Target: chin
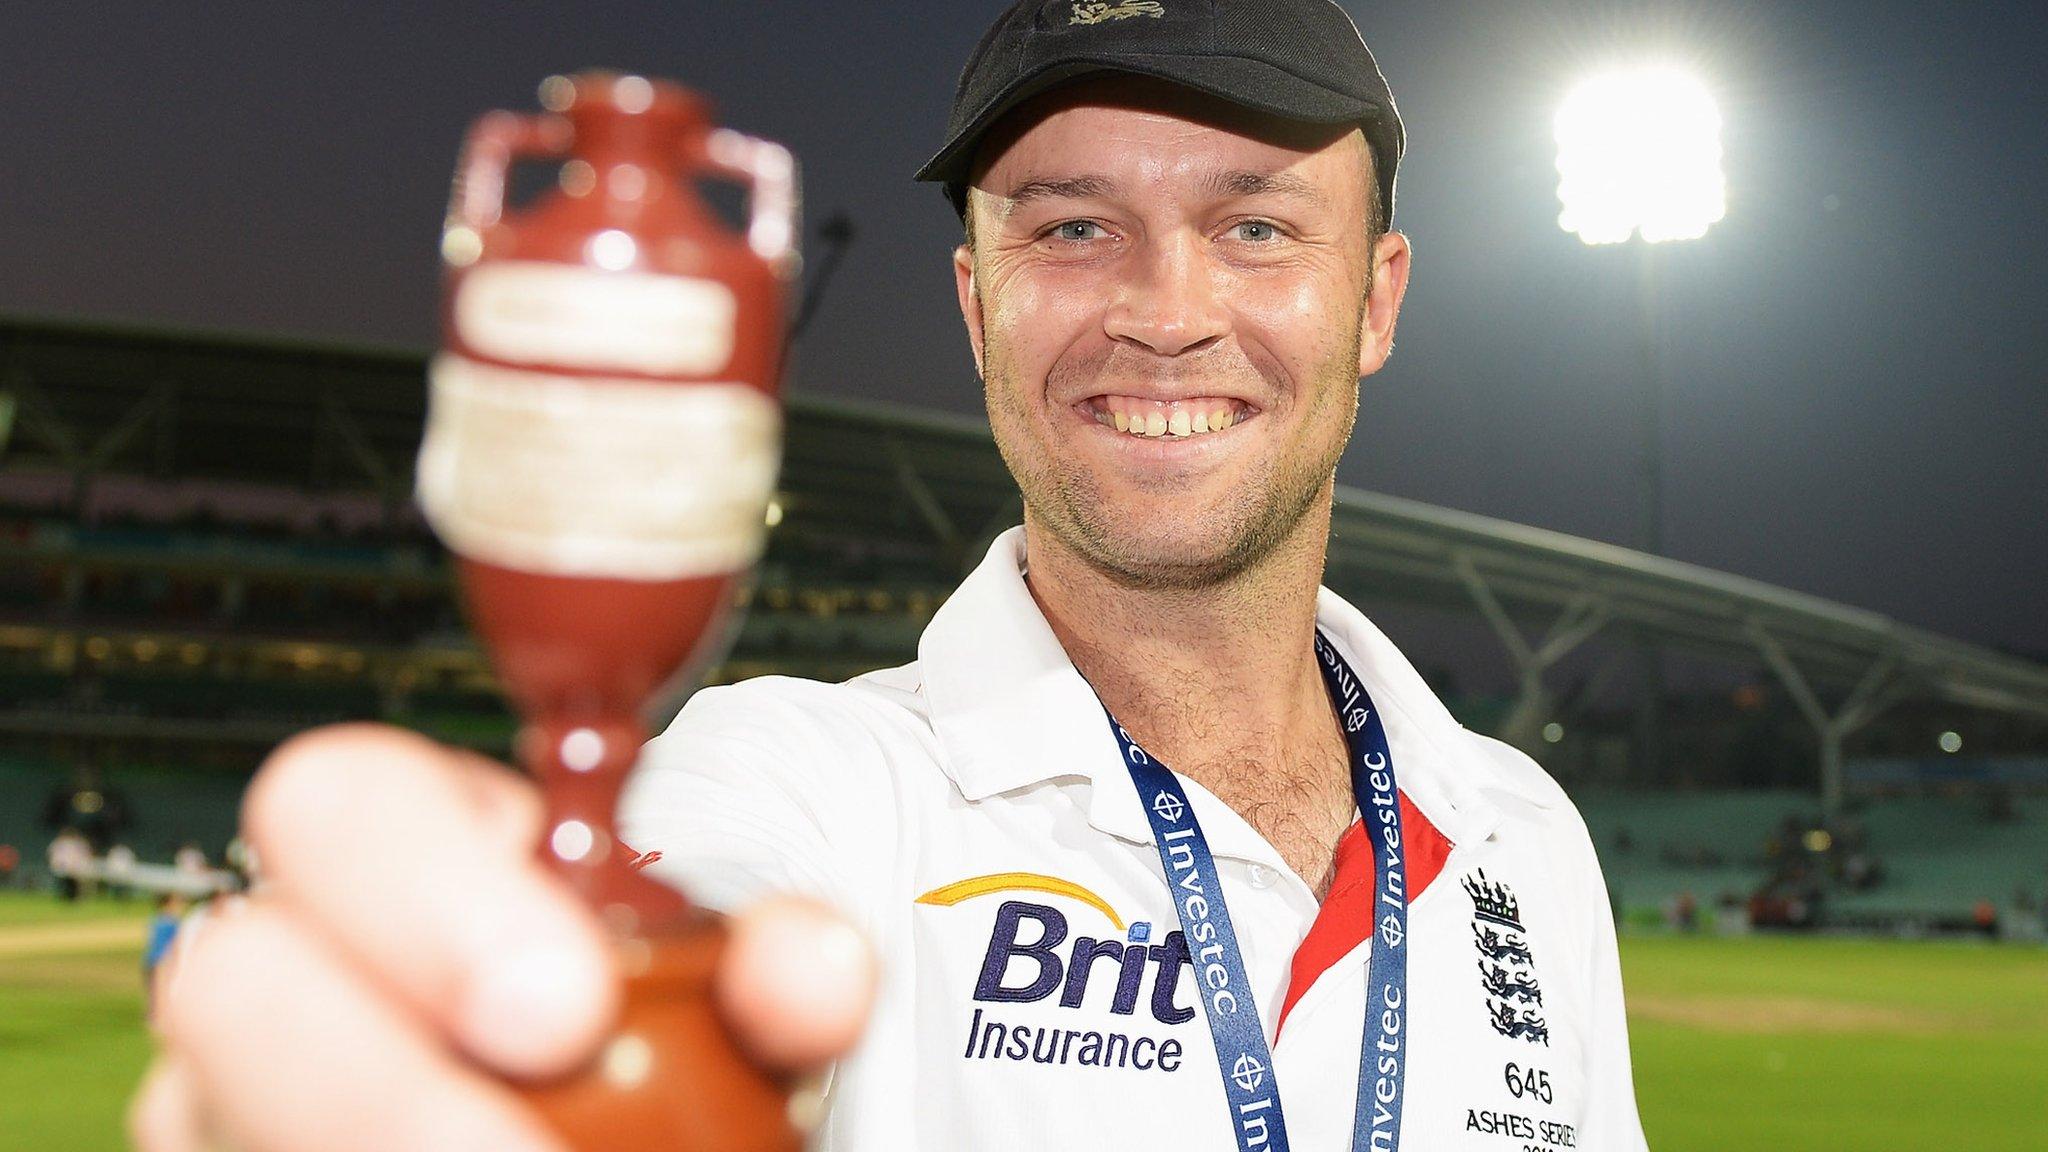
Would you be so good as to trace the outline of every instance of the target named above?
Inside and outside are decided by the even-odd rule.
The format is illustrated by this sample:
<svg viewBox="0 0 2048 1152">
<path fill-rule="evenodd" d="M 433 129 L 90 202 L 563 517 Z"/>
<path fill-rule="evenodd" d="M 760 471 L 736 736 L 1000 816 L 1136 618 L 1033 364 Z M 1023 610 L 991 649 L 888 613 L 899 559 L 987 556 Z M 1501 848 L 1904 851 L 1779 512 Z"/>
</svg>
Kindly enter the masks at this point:
<svg viewBox="0 0 2048 1152">
<path fill-rule="evenodd" d="M 1235 522 L 1224 531 L 1225 518 L 1196 512 L 1154 519 L 1143 529 L 1132 530 L 1131 521 L 1098 514 L 1075 518 L 1064 525 L 1048 522 L 1047 527 L 1067 546 L 1100 571 L 1128 587 L 1155 589 L 1198 589 L 1225 583 L 1257 564 L 1271 551 L 1272 544 Z"/>
<path fill-rule="evenodd" d="M 1038 491 L 1039 499 L 1026 498 L 1041 528 L 1110 579 L 1131 588 L 1196 590 L 1226 584 L 1259 567 L 1315 527 L 1307 524 L 1321 497 L 1327 497 L 1332 474 L 1316 467 L 1263 483 L 1241 477 L 1218 492 L 1153 492 L 1092 484 L 1052 485 Z"/>
</svg>

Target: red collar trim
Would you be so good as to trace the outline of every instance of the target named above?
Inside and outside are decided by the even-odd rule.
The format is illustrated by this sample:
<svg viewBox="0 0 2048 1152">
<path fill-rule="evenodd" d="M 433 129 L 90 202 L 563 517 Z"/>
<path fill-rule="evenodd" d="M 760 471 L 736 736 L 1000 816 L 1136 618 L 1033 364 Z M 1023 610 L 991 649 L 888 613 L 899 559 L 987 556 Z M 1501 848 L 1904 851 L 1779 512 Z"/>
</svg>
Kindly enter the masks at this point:
<svg viewBox="0 0 2048 1152">
<path fill-rule="evenodd" d="M 1295 1005 L 1322 974 L 1365 940 L 1374 921 L 1371 906 L 1376 886 L 1376 854 L 1363 822 L 1357 820 L 1344 832 L 1336 848 L 1334 877 L 1314 924 L 1294 954 L 1290 982 L 1275 1031 L 1277 1035 Z M 1410 902 L 1414 902 L 1440 873 L 1453 844 L 1414 806 L 1404 791 L 1397 799 L 1406 853 Z"/>
</svg>

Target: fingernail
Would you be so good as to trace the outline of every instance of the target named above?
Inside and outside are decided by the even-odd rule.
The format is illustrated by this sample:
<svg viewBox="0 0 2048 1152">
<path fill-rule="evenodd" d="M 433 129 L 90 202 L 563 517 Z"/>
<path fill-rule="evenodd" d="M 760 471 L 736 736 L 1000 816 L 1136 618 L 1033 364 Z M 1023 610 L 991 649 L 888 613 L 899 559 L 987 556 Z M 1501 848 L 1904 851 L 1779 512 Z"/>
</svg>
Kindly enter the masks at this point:
<svg viewBox="0 0 2048 1152">
<path fill-rule="evenodd" d="M 839 922 L 814 930 L 813 943 L 814 950 L 813 959 L 814 970 L 826 976 L 852 983 L 871 978 L 873 962 L 871 951 L 861 933 L 850 924 Z"/>
<path fill-rule="evenodd" d="M 513 1075 L 536 1076 L 560 1071 L 599 1030 L 609 977 L 598 958 L 584 950 L 540 940 L 499 951 L 480 969 L 461 1013 L 466 1040 L 477 1056 Z"/>
</svg>

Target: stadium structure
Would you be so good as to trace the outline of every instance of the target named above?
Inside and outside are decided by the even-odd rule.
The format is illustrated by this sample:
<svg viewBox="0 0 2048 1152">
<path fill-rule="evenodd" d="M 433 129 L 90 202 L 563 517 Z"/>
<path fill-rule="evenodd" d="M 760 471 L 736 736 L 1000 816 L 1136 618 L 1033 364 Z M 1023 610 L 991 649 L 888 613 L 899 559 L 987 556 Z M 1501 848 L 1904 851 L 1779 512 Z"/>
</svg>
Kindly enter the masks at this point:
<svg viewBox="0 0 2048 1152">
<path fill-rule="evenodd" d="M 413 350 L 15 318 L 0 321 L 0 792 L 0 843 L 39 848 L 67 820 L 155 859 L 191 839 L 215 851 L 231 835 L 237 794 L 269 746 L 311 724 L 377 718 L 502 755 L 513 733 L 484 659 L 464 632 L 444 557 L 409 502 L 423 416 L 425 355 Z M 1365 491 L 1340 490 L 1327 582 L 1363 607 L 1480 622 L 1497 645 L 1507 693 L 1460 694 L 1449 676 L 1436 677 L 1461 720 L 1530 749 L 1575 793 L 1632 916 L 1718 901 L 1765 920 L 1931 926 L 1954 922 L 2038 925 L 2048 845 L 2047 772 L 2048 667 L 1834 602 L 1607 544 Z M 834 680 L 913 658 L 920 629 L 994 535 L 1020 518 L 1020 499 L 980 420 L 796 395 L 768 553 L 743 601 L 748 612 L 713 680 L 780 672 Z M 1617 706 L 1613 686 L 1648 651 L 1726 668 L 1726 687 Z M 1971 755 L 1942 754 L 1927 738 L 1960 715 L 1972 732 Z"/>
</svg>

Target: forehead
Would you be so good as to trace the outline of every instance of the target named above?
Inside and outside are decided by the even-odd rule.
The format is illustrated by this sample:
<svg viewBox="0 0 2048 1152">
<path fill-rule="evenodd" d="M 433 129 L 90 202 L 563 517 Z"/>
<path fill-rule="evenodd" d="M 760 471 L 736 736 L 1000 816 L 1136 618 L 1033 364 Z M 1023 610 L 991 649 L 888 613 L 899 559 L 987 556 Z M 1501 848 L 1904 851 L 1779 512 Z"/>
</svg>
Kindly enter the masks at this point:
<svg viewBox="0 0 2048 1152">
<path fill-rule="evenodd" d="M 1177 85 L 1131 76 L 1097 77 L 1058 88 L 1020 106 L 992 128 L 977 154 L 970 185 L 1001 197 L 1023 181 L 1091 174 L 1114 175 L 1143 183 L 1167 181 L 1178 175 L 1206 176 L 1225 169 L 1271 172 L 1298 168 L 1318 179 L 1363 185 L 1366 168 L 1357 161 L 1367 153 L 1362 133 L 1353 125 L 1311 125 L 1267 115 Z"/>
</svg>

